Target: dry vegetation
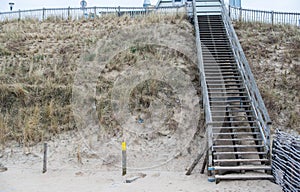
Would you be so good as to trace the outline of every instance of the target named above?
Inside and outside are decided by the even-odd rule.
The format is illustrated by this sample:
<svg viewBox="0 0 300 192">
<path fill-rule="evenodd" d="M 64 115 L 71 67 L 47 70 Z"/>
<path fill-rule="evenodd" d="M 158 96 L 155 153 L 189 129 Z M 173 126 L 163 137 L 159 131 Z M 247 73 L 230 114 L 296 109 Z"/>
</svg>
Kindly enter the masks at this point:
<svg viewBox="0 0 300 192">
<path fill-rule="evenodd" d="M 175 51 L 165 51 L 166 48 L 155 45 L 146 45 L 144 46 L 134 46 L 116 55 L 106 66 L 99 76 L 97 87 L 97 105 L 99 120 L 99 122 L 109 134 L 115 136 L 120 134 L 121 127 L 113 114 L 111 103 L 111 96 L 114 84 L 117 80 L 119 74 L 123 72 L 131 66 L 134 66 L 136 62 L 147 61 L 149 64 L 153 61 L 160 61 L 171 68 L 175 67 L 183 70 L 184 73 L 188 74 L 194 86 L 197 90 L 200 97 L 200 86 L 198 76 L 198 71 L 197 66 L 186 57 Z M 155 112 L 155 105 L 160 104 L 156 108 L 160 108 L 159 106 L 162 105 L 166 106 L 163 114 L 165 117 L 163 125 L 168 125 L 167 132 L 173 132 L 177 127 L 179 123 L 173 117 L 175 109 L 180 110 L 181 104 L 180 106 L 178 95 L 175 94 L 173 88 L 165 82 L 155 79 L 150 79 L 139 84 L 131 91 L 129 99 L 129 110 L 132 116 L 136 117 L 137 120 L 142 119 L 144 123 L 153 126 L 153 117 Z M 189 26 L 189 30 L 192 30 L 192 26 Z M 162 134 L 162 132 L 158 132 L 157 134 Z M 161 125 L 161 129 L 165 128 Z"/>
<path fill-rule="evenodd" d="M 40 21 L 28 19 L 19 21 L 0 22 L 0 111 L 0 141 L 3 147 L 8 140 L 15 140 L 22 146 L 28 146 L 34 143 L 48 139 L 61 132 L 76 129 L 71 103 L 73 79 L 76 72 L 76 68 L 82 58 L 83 53 L 96 44 L 99 39 L 106 37 L 120 28 L 146 24 L 153 24 L 158 23 L 176 25 L 183 23 L 189 30 L 193 28 L 182 15 L 171 15 L 167 16 L 159 15 L 153 15 L 137 17 L 133 19 L 128 16 L 117 17 L 108 15 L 92 20 L 62 20 L 55 18 L 50 18 L 44 21 Z M 141 56 L 140 50 L 132 50 L 119 56 L 112 67 L 109 71 L 118 71 L 122 63 L 129 65 Z M 102 102 L 98 102 L 100 112 L 99 119 L 104 125 L 111 126 L 115 126 L 110 119 L 103 115 L 103 110 L 106 109 Z M 108 81 L 104 82 L 99 79 L 98 90 L 109 88 L 112 82 Z M 91 58 L 83 58 L 88 60 Z"/>
<path fill-rule="evenodd" d="M 241 43 L 250 64 L 259 88 L 273 122 L 273 128 L 278 128 L 284 130 L 300 132 L 300 29 L 296 27 L 291 26 L 277 25 L 273 26 L 268 24 L 254 23 L 235 23 L 235 27 Z"/>
<path fill-rule="evenodd" d="M 120 17 L 106 16 L 92 20 L 68 21 L 52 18 L 42 22 L 35 20 L 27 20 L 4 22 L 0 23 L 0 111 L 0 141 L 3 147 L 8 140 L 14 140 L 24 147 L 51 137 L 63 131 L 76 129 L 71 105 L 72 89 L 74 75 L 82 54 L 96 43 L 100 39 L 123 27 L 133 26 L 143 23 L 147 24 L 158 23 L 177 25 L 184 22 L 186 27 L 192 28 L 182 16 L 167 16 L 151 15 L 147 17 L 140 17 L 133 19 L 127 16 Z M 270 114 L 276 128 L 300 130 L 300 106 L 299 102 L 300 76 L 300 29 L 287 26 L 272 26 L 263 24 L 237 23 L 235 25 L 243 47 L 248 58 Z M 147 97 L 150 93 L 160 99 L 158 95 L 157 87 L 164 88 L 166 94 L 173 94 L 165 84 L 157 81 L 149 81 L 143 86 L 138 87 L 132 93 L 131 107 L 133 112 L 137 110 L 146 112 L 147 106 L 152 98 Z M 153 47 L 134 47 L 115 58 L 114 65 L 109 64 L 106 73 L 122 71 L 121 62 L 129 66 L 141 57 L 153 58 Z M 99 120 L 105 127 L 118 126 L 111 118 L 111 110 L 106 104 L 113 81 L 113 79 L 98 78 L 97 91 L 105 90 L 104 100 L 97 103 L 99 112 Z M 197 71 L 195 66 L 186 66 L 185 72 L 191 76 L 196 86 L 198 80 L 195 75 Z M 179 61 L 173 54 L 168 59 L 182 65 L 183 60 Z M 170 126 L 177 127 L 173 122 L 170 118 Z M 140 50 L 149 52 L 146 56 Z M 171 101 L 177 99 L 170 96 Z"/>
</svg>

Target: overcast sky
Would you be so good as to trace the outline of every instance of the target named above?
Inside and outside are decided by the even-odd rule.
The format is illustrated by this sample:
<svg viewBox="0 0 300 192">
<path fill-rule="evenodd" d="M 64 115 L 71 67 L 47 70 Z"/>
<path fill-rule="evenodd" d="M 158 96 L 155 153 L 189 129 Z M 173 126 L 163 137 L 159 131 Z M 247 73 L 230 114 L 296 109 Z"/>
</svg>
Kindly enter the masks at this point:
<svg viewBox="0 0 300 192">
<path fill-rule="evenodd" d="M 8 2 L 15 2 L 14 11 L 19 9 L 24 10 L 31 9 L 44 8 L 71 7 L 80 7 L 80 0 L 0 0 L 0 12 L 9 11 L 9 7 Z M 255 9 L 268 10 L 280 11 L 291 12 L 300 12 L 300 0 L 241 0 L 243 8 Z M 145 0 L 86 0 L 89 6 L 130 6 L 141 7 L 144 1 Z M 157 0 L 151 0 L 151 4 L 156 4 Z M 229 0 L 224 0 L 227 1 Z"/>
</svg>

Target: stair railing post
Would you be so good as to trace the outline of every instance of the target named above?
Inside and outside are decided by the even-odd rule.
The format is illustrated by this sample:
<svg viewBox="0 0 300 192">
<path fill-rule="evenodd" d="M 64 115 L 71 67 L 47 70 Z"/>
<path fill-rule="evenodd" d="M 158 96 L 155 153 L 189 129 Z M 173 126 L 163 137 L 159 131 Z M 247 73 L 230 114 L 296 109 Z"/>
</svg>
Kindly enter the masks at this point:
<svg viewBox="0 0 300 192">
<path fill-rule="evenodd" d="M 215 182 L 215 174 L 213 164 L 213 151 L 212 144 L 213 146 L 212 137 L 213 137 L 212 134 L 212 126 L 209 124 L 208 123 L 207 130 L 208 146 L 207 155 L 208 159 L 207 163 L 207 167 L 208 181 L 211 182 Z"/>
<path fill-rule="evenodd" d="M 42 19 L 44 22 L 45 18 L 45 8 L 43 8 L 42 13 Z"/>
<path fill-rule="evenodd" d="M 67 18 L 69 21 L 70 17 L 70 5 L 68 8 Z"/>
<path fill-rule="evenodd" d="M 18 20 L 21 20 L 21 10 L 19 8 L 18 13 Z"/>
<path fill-rule="evenodd" d="M 274 24 L 274 11 L 271 11 L 271 21 L 273 27 Z"/>
<path fill-rule="evenodd" d="M 239 11 L 239 21 L 242 22 L 242 8 L 240 6 Z"/>
</svg>

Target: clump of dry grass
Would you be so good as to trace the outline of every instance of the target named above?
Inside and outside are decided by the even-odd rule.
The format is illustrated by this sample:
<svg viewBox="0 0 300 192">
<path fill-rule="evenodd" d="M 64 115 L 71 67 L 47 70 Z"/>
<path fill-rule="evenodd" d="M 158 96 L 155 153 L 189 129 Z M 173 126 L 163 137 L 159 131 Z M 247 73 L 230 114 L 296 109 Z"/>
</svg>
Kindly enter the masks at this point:
<svg viewBox="0 0 300 192">
<path fill-rule="evenodd" d="M 133 18 L 126 16 L 119 17 L 108 15 L 89 20 L 62 20 L 58 18 L 51 18 L 41 21 L 30 19 L 1 22 L 0 27 L 0 110 L 0 142 L 3 146 L 9 140 L 14 140 L 24 146 L 29 146 L 37 142 L 50 138 L 54 135 L 64 131 L 72 130 L 76 127 L 72 111 L 71 101 L 73 80 L 77 67 L 84 52 L 96 44 L 99 39 L 107 37 L 115 31 L 124 27 L 143 25 L 156 24 L 155 23 L 176 25 L 181 28 L 189 25 L 185 18 L 184 14 L 165 15 L 155 14 Z M 123 58 L 119 58 L 118 65 L 125 62 L 133 62 L 135 57 L 133 52 Z M 112 82 L 99 81 L 103 83 L 99 89 L 105 89 L 109 90 Z M 92 60 L 94 56 L 90 54 L 85 60 Z M 120 67 L 119 66 L 111 66 L 112 70 Z M 102 115 L 100 120 L 106 116 Z M 108 106 L 104 102 L 103 106 Z M 100 109 L 105 111 L 105 107 Z M 105 121 L 108 123 L 109 119 Z"/>
<path fill-rule="evenodd" d="M 150 62 L 154 60 L 158 63 L 160 61 L 165 64 L 170 64 L 170 68 L 174 67 L 182 69 L 190 78 L 200 97 L 200 85 L 198 77 L 198 70 L 196 65 L 187 58 L 180 55 L 175 51 L 170 50 L 166 52 L 165 47 L 161 47 L 156 45 L 136 45 L 116 55 L 106 66 L 99 77 L 97 87 L 97 107 L 99 122 L 109 137 L 120 136 L 121 128 L 122 127 L 114 116 L 111 104 L 111 98 L 114 84 L 117 80 L 119 74 L 131 66 L 138 62 L 144 61 L 148 61 Z M 170 131 L 176 129 L 177 123 L 173 118 L 174 110 L 179 107 L 178 104 L 178 99 L 173 92 L 174 91 L 172 87 L 164 82 L 153 79 L 150 79 L 137 85 L 131 92 L 129 98 L 129 110 L 133 116 L 135 116 L 137 120 L 141 117 L 146 122 L 152 122 L 151 113 L 153 112 L 150 105 L 159 100 L 160 104 L 167 106 L 165 110 L 166 119 L 163 125 L 167 125 L 167 130 Z"/>
<path fill-rule="evenodd" d="M 297 27 L 286 25 L 274 25 L 258 23 L 244 23 L 238 22 L 234 24 L 241 43 L 250 64 L 260 90 L 273 122 L 273 127 L 285 130 L 294 130 L 300 133 L 300 83 L 300 31 Z"/>
</svg>

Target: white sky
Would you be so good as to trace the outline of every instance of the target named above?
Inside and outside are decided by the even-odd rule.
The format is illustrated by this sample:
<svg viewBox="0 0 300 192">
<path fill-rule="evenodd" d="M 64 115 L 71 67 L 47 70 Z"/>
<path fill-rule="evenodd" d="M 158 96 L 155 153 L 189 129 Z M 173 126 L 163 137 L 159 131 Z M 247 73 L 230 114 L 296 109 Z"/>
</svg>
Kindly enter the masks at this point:
<svg viewBox="0 0 300 192">
<path fill-rule="evenodd" d="M 15 5 L 13 9 L 14 10 L 22 9 L 21 10 L 44 8 L 53 8 L 62 7 L 60 8 L 69 7 L 80 7 L 80 0 L 0 0 L 0 12 L 9 11 L 9 7 L 8 3 L 14 1 Z M 243 8 L 255 9 L 266 10 L 283 11 L 288 12 L 300 12 L 300 0 L 241 0 Z M 141 7 L 144 1 L 145 0 L 86 0 L 89 6 L 97 6 L 101 7 L 110 6 L 124 6 L 129 7 L 127 6 Z M 156 4 L 157 0 L 151 0 L 151 4 Z M 224 0 L 227 2 L 229 0 Z"/>
</svg>

